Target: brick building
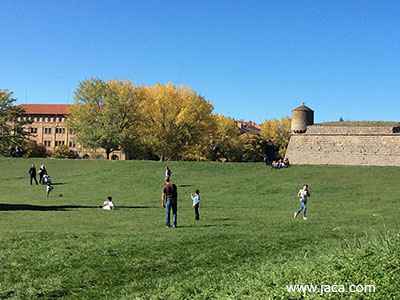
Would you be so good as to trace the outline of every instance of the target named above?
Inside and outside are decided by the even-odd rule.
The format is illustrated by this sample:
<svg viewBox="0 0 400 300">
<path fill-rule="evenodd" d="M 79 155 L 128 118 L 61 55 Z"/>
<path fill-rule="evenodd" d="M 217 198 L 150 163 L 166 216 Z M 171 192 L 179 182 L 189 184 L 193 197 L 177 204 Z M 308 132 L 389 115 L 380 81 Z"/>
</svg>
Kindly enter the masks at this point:
<svg viewBox="0 0 400 300">
<path fill-rule="evenodd" d="M 38 144 L 43 144 L 49 152 L 54 151 L 58 146 L 65 145 L 77 153 L 82 158 L 100 157 L 99 155 L 105 157 L 105 149 L 100 149 L 92 150 L 83 148 L 81 145 L 77 144 L 74 140 L 75 135 L 73 131 L 64 127 L 64 122 L 68 114 L 68 108 L 72 105 L 62 104 L 22 104 L 21 106 L 25 111 L 23 118 L 33 121 L 29 128 L 31 135 L 30 139 L 34 141 Z M 110 154 L 110 158 L 114 160 L 125 159 L 125 154 L 121 151 L 115 151 Z"/>
</svg>

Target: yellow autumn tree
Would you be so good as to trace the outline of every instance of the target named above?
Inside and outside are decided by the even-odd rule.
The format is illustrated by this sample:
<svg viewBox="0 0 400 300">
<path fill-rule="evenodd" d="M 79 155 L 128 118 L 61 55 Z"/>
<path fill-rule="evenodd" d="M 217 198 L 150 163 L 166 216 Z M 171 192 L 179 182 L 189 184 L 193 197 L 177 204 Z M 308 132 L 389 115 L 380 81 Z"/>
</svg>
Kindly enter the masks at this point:
<svg viewBox="0 0 400 300">
<path fill-rule="evenodd" d="M 261 131 L 260 133 L 262 137 L 269 145 L 274 147 L 280 157 L 284 157 L 287 147 L 290 138 L 291 118 L 287 117 L 283 117 L 279 121 L 275 119 L 267 120 L 261 125 Z"/>
<path fill-rule="evenodd" d="M 212 132 L 210 143 L 210 150 L 209 159 L 214 161 L 223 158 L 229 161 L 237 161 L 241 160 L 242 156 L 242 143 L 240 139 L 240 131 L 236 123 L 232 118 L 228 117 L 218 114 L 214 115 L 215 121 L 215 126 Z"/>
<path fill-rule="evenodd" d="M 214 123 L 212 112 L 213 108 L 212 103 L 207 101 L 200 95 L 191 90 L 190 88 L 182 86 L 174 86 L 171 82 L 166 85 L 160 84 L 150 87 L 141 87 L 144 93 L 144 101 L 141 103 L 140 110 L 143 120 L 141 128 L 141 133 L 142 141 L 151 148 L 156 155 L 162 160 L 166 159 L 171 160 L 205 160 L 207 157 L 207 148 Z"/>
</svg>

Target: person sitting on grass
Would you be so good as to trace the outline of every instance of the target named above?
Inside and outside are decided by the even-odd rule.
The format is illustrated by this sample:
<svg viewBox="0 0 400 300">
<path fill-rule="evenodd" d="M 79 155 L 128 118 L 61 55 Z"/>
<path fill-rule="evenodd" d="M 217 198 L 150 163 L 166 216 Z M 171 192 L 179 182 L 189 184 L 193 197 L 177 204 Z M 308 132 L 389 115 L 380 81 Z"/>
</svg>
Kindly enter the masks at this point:
<svg viewBox="0 0 400 300">
<path fill-rule="evenodd" d="M 106 201 L 104 201 L 103 206 L 99 207 L 102 209 L 105 210 L 113 210 L 115 209 L 115 205 L 113 201 L 111 196 L 108 196 Z"/>
<path fill-rule="evenodd" d="M 306 184 L 304 184 L 302 189 L 299 191 L 297 196 L 300 198 L 300 202 L 301 206 L 298 210 L 298 211 L 294 213 L 294 218 L 296 218 L 299 213 L 303 210 L 303 220 L 307 220 L 306 213 L 306 209 L 307 197 L 311 196 L 308 190 L 308 185 Z"/>
<path fill-rule="evenodd" d="M 280 162 L 278 161 L 279 162 L 273 161 L 271 167 L 271 169 L 280 169 Z"/>
<path fill-rule="evenodd" d="M 287 168 L 291 165 L 290 164 L 289 160 L 286 156 L 283 162 L 285 167 Z"/>
</svg>

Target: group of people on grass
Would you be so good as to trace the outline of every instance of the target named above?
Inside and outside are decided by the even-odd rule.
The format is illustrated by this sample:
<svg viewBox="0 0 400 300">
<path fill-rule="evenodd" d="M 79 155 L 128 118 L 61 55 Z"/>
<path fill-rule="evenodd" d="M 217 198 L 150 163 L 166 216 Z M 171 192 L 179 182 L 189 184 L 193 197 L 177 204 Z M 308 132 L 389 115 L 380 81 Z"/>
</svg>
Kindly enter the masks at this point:
<svg viewBox="0 0 400 300">
<path fill-rule="evenodd" d="M 162 190 L 162 208 L 166 208 L 166 228 L 170 228 L 170 215 L 172 209 L 172 227 L 177 227 L 177 210 L 178 212 L 177 203 L 178 197 L 177 186 L 169 180 L 172 173 L 168 166 L 165 169 L 165 173 L 164 184 Z M 302 189 L 298 193 L 297 195 L 300 201 L 300 207 L 294 214 L 294 218 L 303 211 L 303 220 L 307 220 L 306 213 L 306 207 L 307 199 L 310 195 L 307 184 L 304 184 Z M 44 165 L 41 165 L 38 173 L 40 177 L 39 182 L 46 185 L 46 197 L 48 197 L 53 188 L 50 178 Z M 192 207 L 194 208 L 195 220 L 199 220 L 199 212 L 200 196 L 199 191 L 197 188 L 190 196 L 193 202 Z M 104 210 L 115 210 L 115 204 L 111 196 L 109 196 L 100 208 Z M 32 185 L 33 180 L 38 184 L 36 177 L 36 169 L 34 163 L 29 170 L 30 178 L 30 184 Z M 287 166 L 290 166 L 286 157 L 287 162 Z"/>
<path fill-rule="evenodd" d="M 277 169 L 286 168 L 290 167 L 290 165 L 289 161 L 287 157 L 285 157 L 285 158 L 282 162 L 282 159 L 280 159 L 277 161 L 273 161 L 271 165 L 271 169 Z"/>
<path fill-rule="evenodd" d="M 50 193 L 54 188 L 50 177 L 48 174 L 46 169 L 44 165 L 41 165 L 38 172 L 36 172 L 36 168 L 34 164 L 32 164 L 32 165 L 28 172 L 29 172 L 30 176 L 30 185 L 32 185 L 34 180 L 37 186 L 38 184 L 38 180 L 37 182 L 36 174 L 39 174 L 39 183 L 42 185 L 46 185 L 46 197 L 48 197 Z"/>
<path fill-rule="evenodd" d="M 164 185 L 162 189 L 162 208 L 165 208 L 166 212 L 166 229 L 171 227 L 170 219 L 171 211 L 172 209 L 172 227 L 177 227 L 177 214 L 178 208 L 177 204 L 178 196 L 177 188 L 176 184 L 172 183 L 170 179 L 172 173 L 168 166 L 165 169 Z M 193 205 L 195 216 L 195 220 L 199 220 L 199 209 L 200 199 L 199 190 L 197 189 L 190 195 L 193 202 L 192 207 Z M 115 204 L 110 195 L 100 208 L 104 210 L 115 210 Z"/>
<path fill-rule="evenodd" d="M 12 145 L 11 144 L 8 148 L 10 156 L 11 157 L 22 157 L 24 155 L 24 151 L 22 147 L 19 146 L 15 147 Z"/>
</svg>

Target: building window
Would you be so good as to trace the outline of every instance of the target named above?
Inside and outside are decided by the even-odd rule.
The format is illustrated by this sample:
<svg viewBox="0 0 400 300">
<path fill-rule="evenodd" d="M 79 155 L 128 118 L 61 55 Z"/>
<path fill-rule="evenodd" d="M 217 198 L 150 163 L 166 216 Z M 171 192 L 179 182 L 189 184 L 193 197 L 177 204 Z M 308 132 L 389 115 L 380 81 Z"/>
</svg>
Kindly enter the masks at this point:
<svg viewBox="0 0 400 300">
<path fill-rule="evenodd" d="M 51 145 L 51 141 L 44 141 L 44 146 L 46 147 L 50 147 Z"/>
<path fill-rule="evenodd" d="M 76 130 L 74 129 L 70 129 L 69 132 L 71 134 L 76 134 Z"/>
<path fill-rule="evenodd" d="M 55 146 L 57 147 L 58 146 L 65 145 L 65 141 L 55 141 Z"/>
<path fill-rule="evenodd" d="M 30 128 L 30 132 L 33 134 L 36 134 L 37 132 L 37 128 L 32 128 L 34 127 Z"/>
<path fill-rule="evenodd" d="M 56 127 L 55 132 L 57 134 L 65 134 L 65 128 Z"/>
<path fill-rule="evenodd" d="M 69 144 L 70 149 L 71 148 L 75 148 L 76 146 L 76 144 L 75 143 L 70 141 Z"/>
<path fill-rule="evenodd" d="M 51 128 L 45 128 L 45 132 L 43 133 L 47 134 L 51 134 L 52 131 Z"/>
</svg>

